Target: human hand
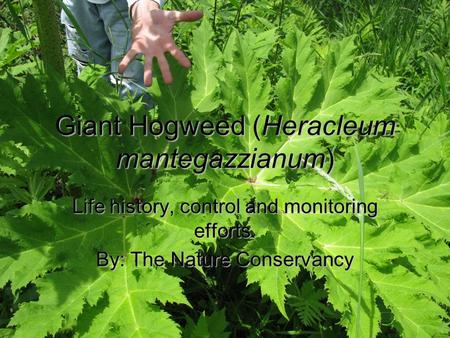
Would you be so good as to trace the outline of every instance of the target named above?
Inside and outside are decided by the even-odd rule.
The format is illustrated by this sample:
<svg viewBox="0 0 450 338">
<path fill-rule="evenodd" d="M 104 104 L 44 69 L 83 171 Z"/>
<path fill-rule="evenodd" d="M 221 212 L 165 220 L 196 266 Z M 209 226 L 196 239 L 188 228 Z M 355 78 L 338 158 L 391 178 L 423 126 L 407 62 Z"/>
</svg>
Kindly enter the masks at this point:
<svg viewBox="0 0 450 338">
<path fill-rule="evenodd" d="M 199 20 L 204 14 L 200 11 L 171 11 L 161 10 L 158 4 L 152 0 L 140 0 L 131 7 L 132 21 L 132 41 L 131 48 L 124 57 L 119 65 L 119 72 L 123 73 L 128 66 L 138 54 L 144 54 L 144 84 L 151 87 L 152 81 L 152 59 L 156 57 L 165 83 L 170 84 L 173 80 L 169 65 L 165 55 L 168 51 L 184 68 L 189 68 L 191 63 L 184 53 L 177 47 L 173 39 L 172 30 L 176 23 L 194 21 Z"/>
</svg>

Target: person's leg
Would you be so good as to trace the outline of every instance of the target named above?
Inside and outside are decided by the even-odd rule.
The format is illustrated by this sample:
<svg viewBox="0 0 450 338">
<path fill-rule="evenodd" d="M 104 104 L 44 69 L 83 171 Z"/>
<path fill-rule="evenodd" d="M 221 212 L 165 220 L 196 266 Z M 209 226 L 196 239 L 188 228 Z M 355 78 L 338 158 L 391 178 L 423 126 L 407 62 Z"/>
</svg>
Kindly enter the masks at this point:
<svg viewBox="0 0 450 338">
<path fill-rule="evenodd" d="M 67 14 L 63 10 L 61 14 L 61 22 L 65 25 L 68 49 L 69 55 L 75 60 L 79 73 L 85 65 L 89 63 L 93 63 L 103 65 L 108 65 L 110 61 L 111 45 L 108 37 L 104 29 L 104 23 L 100 17 L 98 8 L 86 0 L 64 0 L 63 2 L 67 7 L 71 13 L 75 22 L 73 22 Z M 77 31 L 76 25 L 80 28 L 83 34 Z M 81 37 L 84 35 L 85 40 Z"/>
<path fill-rule="evenodd" d="M 118 67 L 121 60 L 128 50 L 131 44 L 131 23 L 128 11 L 128 5 L 126 0 L 111 0 L 109 3 L 98 5 L 100 16 L 104 23 L 104 29 L 108 37 L 111 44 L 111 72 L 114 76 L 114 80 L 118 81 L 122 86 L 121 94 L 126 95 L 130 94 L 138 98 L 142 97 L 145 103 L 149 106 L 153 105 L 150 96 L 147 91 L 143 81 L 143 74 L 144 70 L 143 65 L 140 61 L 136 60 L 131 63 L 122 76 L 118 76 Z"/>
</svg>

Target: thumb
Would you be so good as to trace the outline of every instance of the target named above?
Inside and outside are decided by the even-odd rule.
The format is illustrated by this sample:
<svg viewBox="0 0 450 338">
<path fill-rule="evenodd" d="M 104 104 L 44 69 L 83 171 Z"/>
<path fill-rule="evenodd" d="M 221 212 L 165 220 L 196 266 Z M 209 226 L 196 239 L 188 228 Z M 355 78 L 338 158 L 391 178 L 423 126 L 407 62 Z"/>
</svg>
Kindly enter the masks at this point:
<svg viewBox="0 0 450 338">
<path fill-rule="evenodd" d="M 176 21 L 179 22 L 189 22 L 196 21 L 203 17 L 203 12 L 201 11 L 173 11 L 175 18 Z"/>
</svg>

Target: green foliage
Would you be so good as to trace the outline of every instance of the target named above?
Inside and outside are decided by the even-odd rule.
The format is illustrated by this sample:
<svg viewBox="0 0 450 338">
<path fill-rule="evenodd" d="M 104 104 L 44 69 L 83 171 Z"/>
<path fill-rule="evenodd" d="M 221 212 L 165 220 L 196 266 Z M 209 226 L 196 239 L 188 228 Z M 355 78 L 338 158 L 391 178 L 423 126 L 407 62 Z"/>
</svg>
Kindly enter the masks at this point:
<svg viewBox="0 0 450 338">
<path fill-rule="evenodd" d="M 198 338 L 207 337 L 224 338 L 228 338 L 229 334 L 226 330 L 227 323 L 225 317 L 225 310 L 214 312 L 211 316 L 207 316 L 203 313 L 195 324 L 192 320 L 188 321 L 186 328 L 183 333 L 183 338 Z"/>
<path fill-rule="evenodd" d="M 62 114 L 97 120 L 147 114 L 141 104 L 119 99 L 113 90 L 100 81 L 90 85 L 75 78 L 64 81 L 54 75 L 0 80 L 0 115 L 5 124 L 0 135 L 1 152 L 0 283 L 8 309 L 2 307 L 2 325 L 7 327 L 0 333 L 20 337 L 43 337 L 60 334 L 93 337 L 113 336 L 178 337 L 278 336 L 327 333 L 331 336 L 354 336 L 375 337 L 386 334 L 386 327 L 405 337 L 436 337 L 448 334 L 448 253 L 450 200 L 448 95 L 435 100 L 436 106 L 421 102 L 422 109 L 414 119 L 401 103 L 416 100 L 403 80 L 386 74 L 401 75 L 388 66 L 383 76 L 370 63 L 360 61 L 361 48 L 382 25 L 367 28 L 374 22 L 363 15 L 362 34 L 329 41 L 318 14 L 304 4 L 294 12 L 295 2 L 284 4 L 286 11 L 270 1 L 260 5 L 237 1 L 215 5 L 215 1 L 203 1 L 211 17 L 194 30 L 190 44 L 194 68 L 190 73 L 173 64 L 174 83 L 168 87 L 158 80 L 150 90 L 158 106 L 150 114 L 166 120 L 234 119 L 244 115 L 249 127 L 260 113 L 287 119 L 336 120 L 340 114 L 356 120 L 394 118 L 402 127 L 399 134 L 391 138 L 346 139 L 341 137 L 271 136 L 259 142 L 250 127 L 245 138 L 204 137 L 181 139 L 173 144 L 154 137 L 62 137 L 55 129 L 55 119 Z M 175 207 L 174 214 L 166 217 L 135 215 L 73 215 L 72 197 L 107 199 L 117 197 L 177 203 L 214 200 L 268 201 L 345 201 L 361 199 L 359 185 L 363 179 L 366 201 L 378 202 L 378 216 L 318 214 L 242 214 L 182 215 Z M 162 152 L 176 148 L 192 152 L 255 151 L 271 153 L 333 150 L 336 162 L 332 173 L 313 168 L 293 173 L 277 169 L 251 169 L 235 171 L 208 170 L 203 176 L 184 171 L 115 170 L 115 160 L 120 152 Z M 137 249 L 169 258 L 171 251 L 193 254 L 204 249 L 233 256 L 241 249 L 257 255 L 355 255 L 352 267 L 347 271 L 337 267 L 253 267 L 245 269 L 196 269 L 136 267 L 128 254 Z M 194 227 L 213 221 L 225 226 L 248 224 L 257 237 L 247 241 L 203 241 L 194 237 Z M 448 88 L 444 57 L 438 47 L 428 54 L 431 76 L 438 80 L 441 93 Z M 97 250 L 128 257 L 116 271 L 95 266 Z M 404 51 L 405 57 L 385 57 L 399 69 L 410 69 L 409 51 Z M 364 243 L 360 243 L 359 217 L 364 217 Z M 35 286 L 32 296 L 18 298 Z M 357 153 L 364 173 L 359 177 Z M 236 23 L 232 29 L 223 24 L 230 21 Z M 433 29 L 444 29 L 436 23 Z"/>
<path fill-rule="evenodd" d="M 6 0 L 0 7 L 0 76 L 3 78 L 8 73 L 14 76 L 22 76 L 26 73 L 39 73 L 38 51 L 37 32 L 37 26 L 33 19 L 31 8 L 31 1 L 27 0 Z"/>
<path fill-rule="evenodd" d="M 0 29 L 0 69 L 3 70 L 7 67 L 10 74 L 14 75 L 18 75 L 31 70 L 36 65 L 31 61 L 29 61 L 15 66 L 15 62 L 19 59 L 23 57 L 30 52 L 31 48 L 30 44 L 28 44 L 25 38 L 21 33 L 17 32 L 12 32 L 12 30 L 8 28 Z M 35 26 L 31 28 L 35 30 Z"/>
<path fill-rule="evenodd" d="M 289 286 L 293 293 L 288 295 L 288 303 L 293 307 L 304 324 L 308 326 L 313 326 L 324 319 L 323 313 L 329 312 L 328 308 L 321 302 L 326 298 L 327 294 L 324 290 L 315 288 L 314 284 L 310 280 L 302 285 L 301 289 L 298 289 L 297 285 L 293 284 Z"/>
</svg>

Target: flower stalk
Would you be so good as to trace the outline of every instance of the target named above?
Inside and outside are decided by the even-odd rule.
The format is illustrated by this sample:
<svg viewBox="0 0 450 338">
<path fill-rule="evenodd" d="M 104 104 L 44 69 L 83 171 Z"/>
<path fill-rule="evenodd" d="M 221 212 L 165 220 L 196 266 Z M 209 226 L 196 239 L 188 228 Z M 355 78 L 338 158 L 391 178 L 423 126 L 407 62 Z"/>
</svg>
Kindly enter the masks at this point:
<svg viewBox="0 0 450 338">
<path fill-rule="evenodd" d="M 32 0 L 33 7 L 36 18 L 43 62 L 47 72 L 51 70 L 56 72 L 64 77 L 65 76 L 64 61 L 62 50 L 62 42 L 60 32 L 60 26 L 55 6 L 53 0 Z"/>
</svg>

